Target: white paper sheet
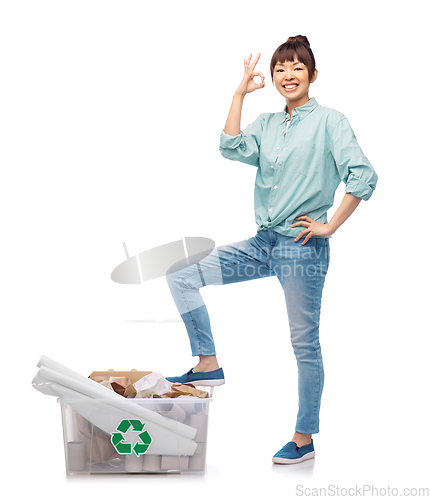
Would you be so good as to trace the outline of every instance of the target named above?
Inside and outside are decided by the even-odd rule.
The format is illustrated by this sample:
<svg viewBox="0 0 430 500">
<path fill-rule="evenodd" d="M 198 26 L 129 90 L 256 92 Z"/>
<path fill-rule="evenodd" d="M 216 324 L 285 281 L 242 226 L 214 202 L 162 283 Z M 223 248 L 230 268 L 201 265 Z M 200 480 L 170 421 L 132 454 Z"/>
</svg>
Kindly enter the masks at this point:
<svg viewBox="0 0 430 500">
<path fill-rule="evenodd" d="M 54 382 L 49 383 L 50 394 L 60 398 L 61 401 L 68 404 L 84 418 L 100 429 L 109 434 L 116 432 L 118 424 L 123 420 L 135 415 L 126 410 L 111 406 L 107 400 L 101 401 L 85 395 Z M 166 454 L 171 455 L 193 455 L 197 448 L 197 443 L 176 433 L 149 421 L 145 420 L 146 424 L 144 429 L 148 431 L 152 439 L 152 443 L 146 453 L 158 455 Z M 42 387 L 48 385 L 43 383 L 43 379 L 39 377 L 39 383 L 42 382 Z M 152 413 L 149 409 L 148 412 Z"/>
<path fill-rule="evenodd" d="M 189 439 L 193 439 L 198 431 L 191 427 L 144 408 L 90 379 L 80 375 L 45 356 L 42 356 L 38 364 L 39 368 L 38 374 L 33 381 L 33 385 L 44 383 L 55 382 L 60 385 L 73 390 L 79 393 L 104 402 L 109 405 L 129 413 L 148 422 L 151 422 L 174 432 Z M 49 388 L 36 388 L 42 392 L 49 395 Z"/>
</svg>

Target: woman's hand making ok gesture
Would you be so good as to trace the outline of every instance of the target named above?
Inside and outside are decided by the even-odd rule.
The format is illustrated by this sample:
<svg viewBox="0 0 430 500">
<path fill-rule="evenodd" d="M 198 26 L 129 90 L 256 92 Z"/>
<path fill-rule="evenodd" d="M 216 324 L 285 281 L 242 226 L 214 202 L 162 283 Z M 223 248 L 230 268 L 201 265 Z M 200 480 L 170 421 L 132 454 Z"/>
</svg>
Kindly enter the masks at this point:
<svg viewBox="0 0 430 500">
<path fill-rule="evenodd" d="M 265 78 L 262 72 L 254 71 L 261 54 L 259 52 L 256 57 L 252 63 L 251 62 L 252 54 L 249 55 L 248 60 L 244 59 L 244 76 L 239 86 L 235 93 L 243 96 L 257 89 L 263 88 L 265 85 Z M 261 83 L 255 83 L 254 78 L 258 76 L 261 78 Z"/>
<path fill-rule="evenodd" d="M 252 54 L 251 53 L 246 61 L 244 58 L 244 75 L 242 81 L 233 96 L 232 104 L 228 115 L 224 129 L 224 133 L 228 135 L 235 136 L 241 133 L 240 125 L 242 109 L 242 107 L 245 95 L 257 89 L 265 87 L 264 76 L 261 72 L 254 71 L 257 63 L 260 57 L 260 53 L 259 52 L 254 61 L 251 63 Z M 253 79 L 257 76 L 261 78 L 261 83 L 256 83 Z"/>
</svg>

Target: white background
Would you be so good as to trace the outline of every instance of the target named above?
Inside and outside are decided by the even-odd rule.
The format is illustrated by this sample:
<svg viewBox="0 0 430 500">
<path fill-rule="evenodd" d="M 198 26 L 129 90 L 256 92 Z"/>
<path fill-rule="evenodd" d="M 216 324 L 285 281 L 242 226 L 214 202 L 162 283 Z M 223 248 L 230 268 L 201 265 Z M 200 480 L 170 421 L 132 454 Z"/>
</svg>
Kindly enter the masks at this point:
<svg viewBox="0 0 430 500">
<path fill-rule="evenodd" d="M 1 162 L 2 406 L 2 469 L 14 490 L 29 488 L 47 498 L 124 498 L 148 495 L 160 498 L 219 498 L 221 494 L 294 496 L 302 488 L 371 486 L 397 488 L 430 486 L 423 473 L 428 471 L 429 422 L 428 231 L 428 31 L 424 2 L 385 1 L 217 1 L 14 1 L 0 4 L 1 81 Z M 217 147 L 233 93 L 242 78 L 244 56 L 262 52 L 258 67 L 266 76 L 266 88 L 246 97 L 242 123 L 244 127 L 262 112 L 282 110 L 284 102 L 270 82 L 269 62 L 273 51 L 291 35 L 306 34 L 313 49 L 320 75 L 309 93 L 320 103 L 346 114 L 362 148 L 380 176 L 374 197 L 363 203 L 331 239 L 331 264 L 324 291 L 320 333 L 326 376 L 321 413 L 321 432 L 314 436 L 316 459 L 296 467 L 273 466 L 270 457 L 292 437 L 297 409 L 297 370 L 290 342 L 284 298 L 277 278 L 219 287 L 206 287 L 202 292 L 209 309 L 220 362 L 226 373 L 227 385 L 216 389 L 211 407 L 206 476 L 197 478 L 145 476 L 66 478 L 59 405 L 30 386 L 42 353 L 87 376 L 93 370 L 138 368 L 178 376 L 194 366 L 184 325 L 160 321 L 179 317 L 163 277 L 140 286 L 112 283 L 110 273 L 125 257 L 122 241 L 131 255 L 185 236 L 207 236 L 220 245 L 254 236 L 256 229 L 253 211 L 254 167 L 222 159 Z M 329 217 L 343 198 L 342 183 Z"/>
</svg>

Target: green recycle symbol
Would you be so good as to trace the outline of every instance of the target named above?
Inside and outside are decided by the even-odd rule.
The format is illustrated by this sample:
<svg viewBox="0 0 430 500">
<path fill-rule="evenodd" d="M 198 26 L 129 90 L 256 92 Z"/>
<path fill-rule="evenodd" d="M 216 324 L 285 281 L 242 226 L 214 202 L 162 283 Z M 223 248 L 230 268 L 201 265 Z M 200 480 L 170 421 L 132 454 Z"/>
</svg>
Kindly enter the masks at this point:
<svg viewBox="0 0 430 500">
<path fill-rule="evenodd" d="M 117 432 L 111 433 L 111 442 L 119 454 L 132 454 L 132 449 L 136 456 L 143 454 L 147 451 L 152 441 L 151 437 L 147 431 L 143 431 L 145 424 L 138 420 L 122 420 L 117 428 Z M 134 433 L 135 431 L 142 442 L 136 442 L 133 448 L 131 443 L 126 442 L 123 434 L 127 432 L 131 426 Z"/>
</svg>

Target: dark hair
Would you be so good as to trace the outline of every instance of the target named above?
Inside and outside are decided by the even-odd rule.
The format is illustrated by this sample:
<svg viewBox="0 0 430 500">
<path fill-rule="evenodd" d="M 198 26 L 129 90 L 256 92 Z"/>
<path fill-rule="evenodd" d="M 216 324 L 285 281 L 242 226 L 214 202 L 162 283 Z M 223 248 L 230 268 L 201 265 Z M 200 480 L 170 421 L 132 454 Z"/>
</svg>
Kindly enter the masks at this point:
<svg viewBox="0 0 430 500">
<path fill-rule="evenodd" d="M 308 40 L 306 36 L 299 35 L 297 36 L 289 37 L 287 41 L 279 46 L 275 51 L 272 57 L 270 65 L 271 76 L 273 82 L 273 76 L 274 68 L 277 63 L 282 63 L 286 61 L 290 62 L 294 62 L 295 57 L 307 67 L 310 81 L 313 76 L 316 68 L 314 55 L 313 54 Z"/>
</svg>

